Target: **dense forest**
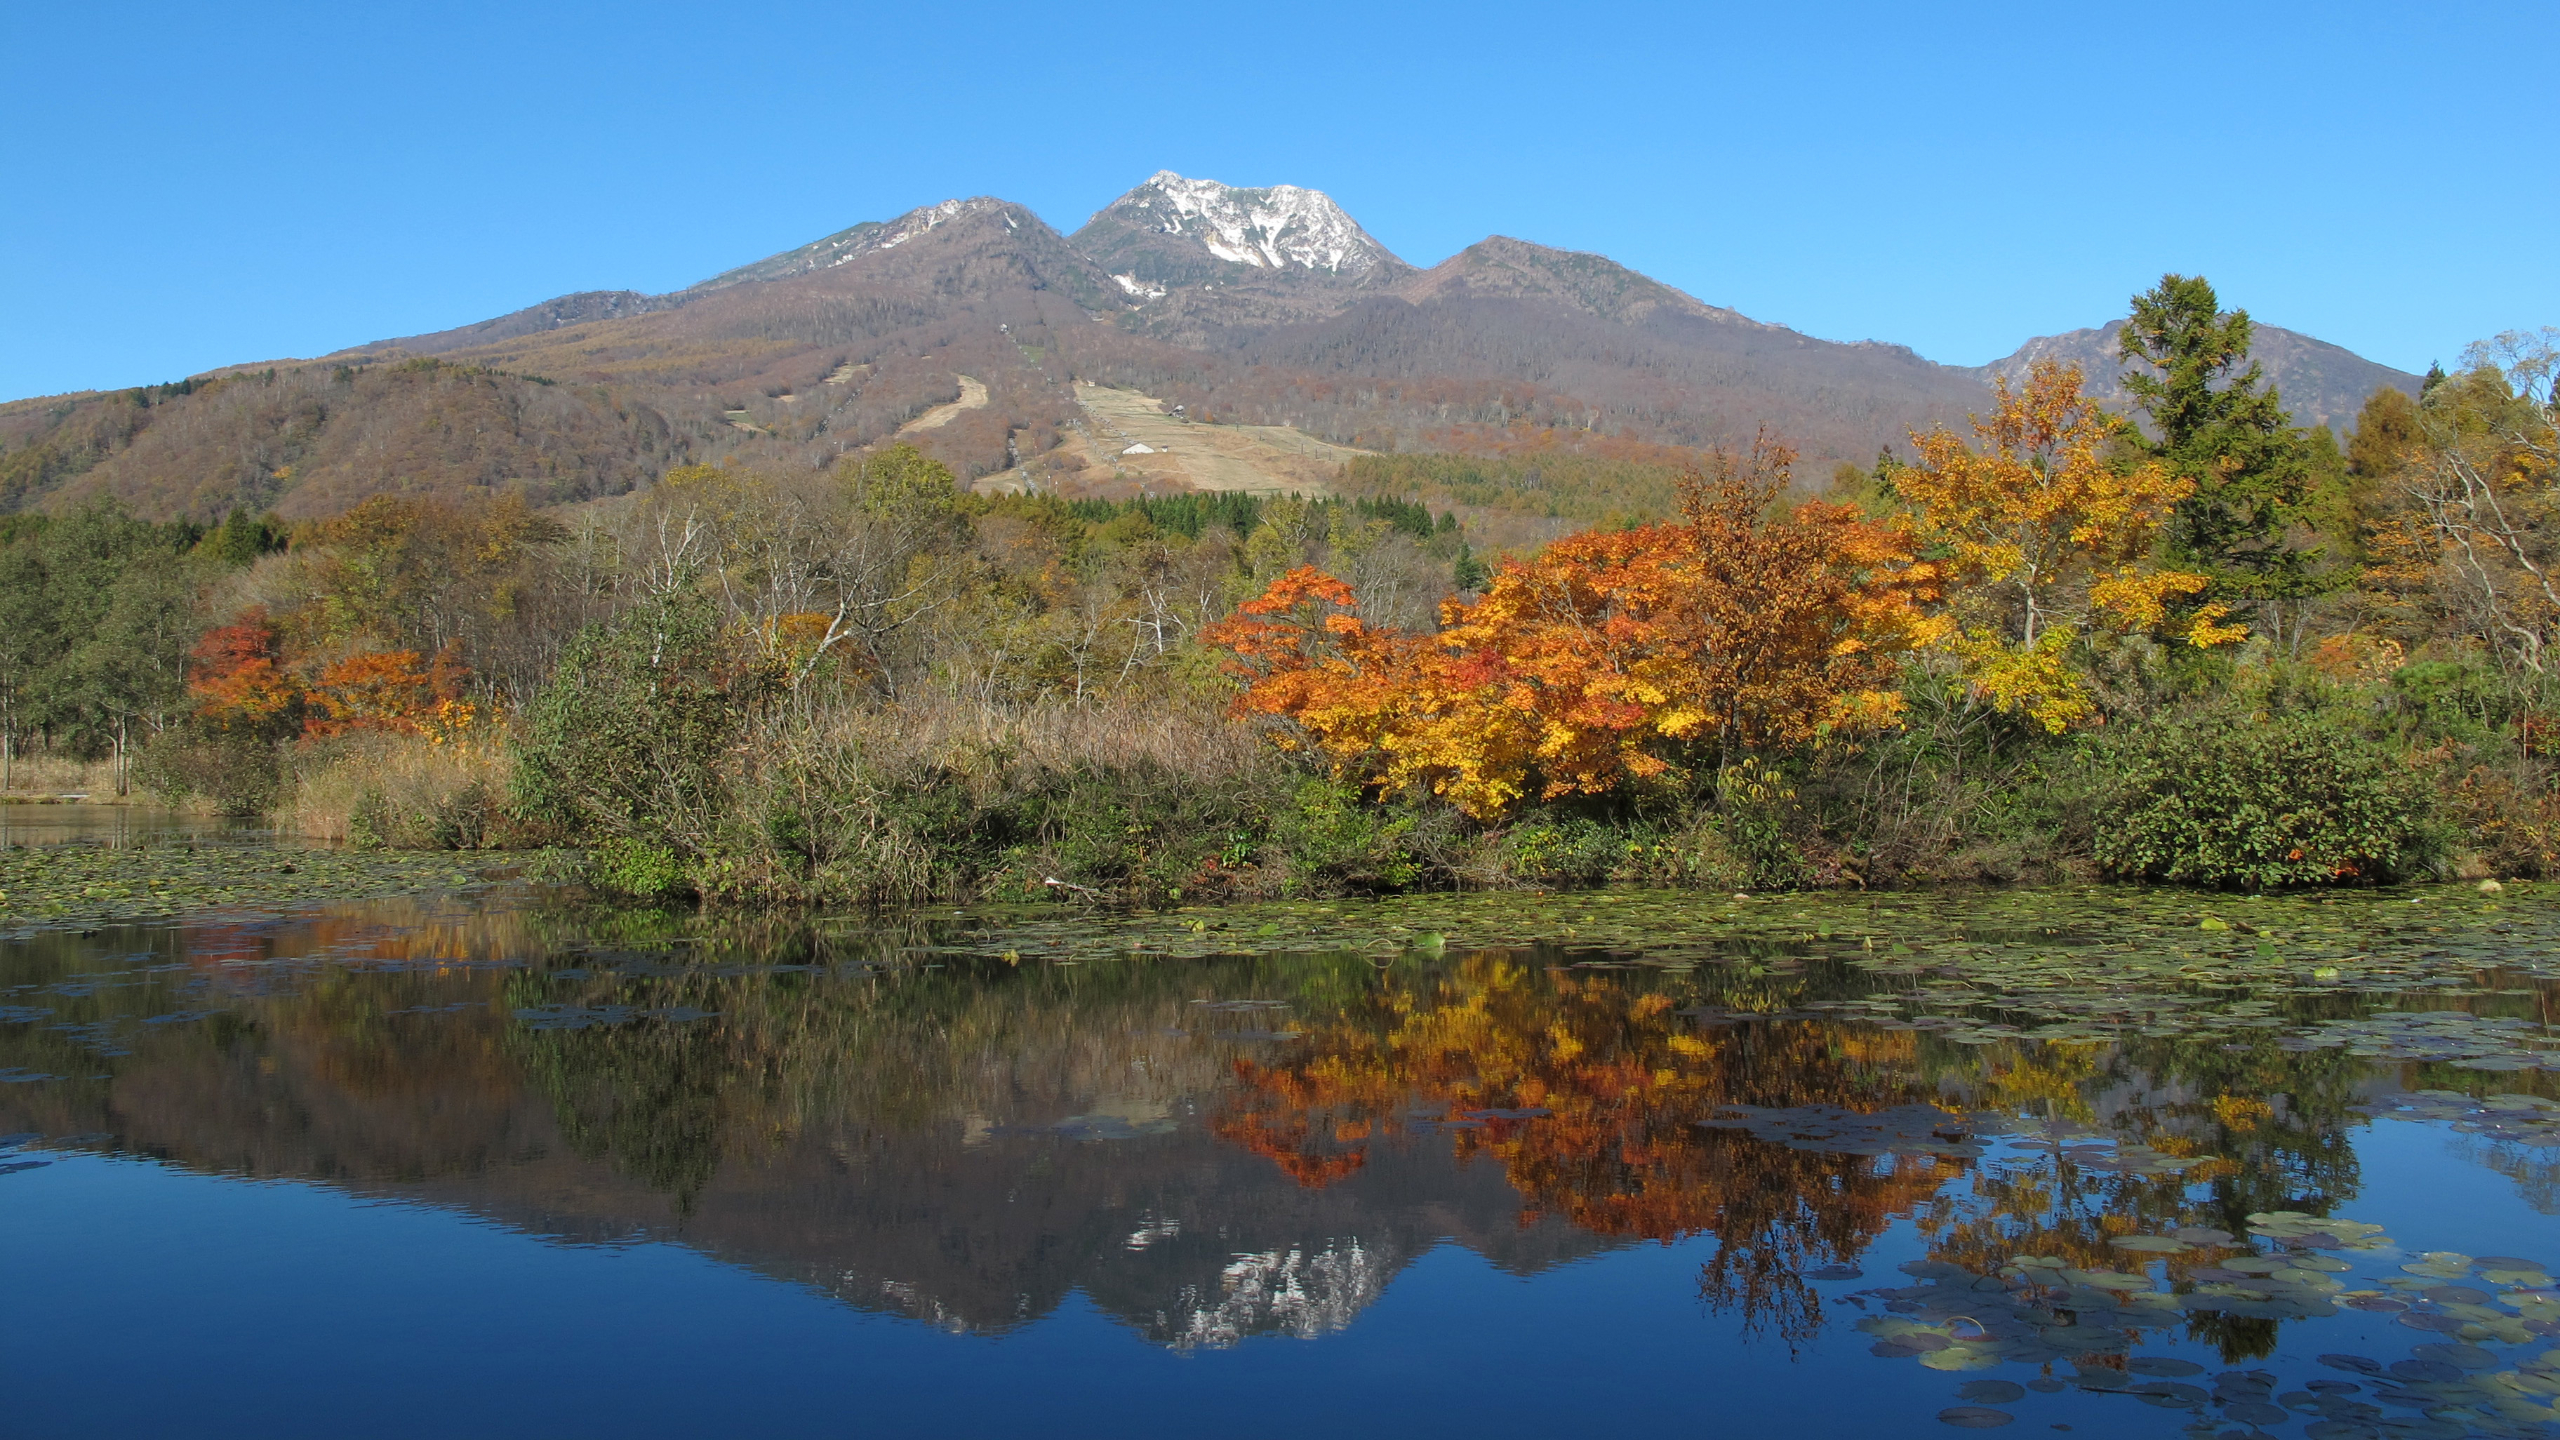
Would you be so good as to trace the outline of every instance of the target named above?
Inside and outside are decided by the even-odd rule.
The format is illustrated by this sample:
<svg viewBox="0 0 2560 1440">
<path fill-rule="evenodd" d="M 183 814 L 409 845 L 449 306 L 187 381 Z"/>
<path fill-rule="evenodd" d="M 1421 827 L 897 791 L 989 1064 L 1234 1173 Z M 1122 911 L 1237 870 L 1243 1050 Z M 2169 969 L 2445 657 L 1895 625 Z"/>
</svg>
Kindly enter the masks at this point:
<svg viewBox="0 0 2560 1440">
<path fill-rule="evenodd" d="M 1918 429 L 1876 462 L 1811 467 L 1774 432 L 1747 446 L 1575 448 L 1538 443 L 1355 459 L 1327 499 L 1188 494 L 1121 500 L 971 494 L 946 463 L 902 443 L 853 450 L 823 467 L 693 463 L 635 419 L 634 477 L 375 496 L 325 515 L 146 523 L 103 493 L 0 530 L 0 720 L 7 761 L 104 759 L 110 784 L 376 845 L 571 845 L 604 885 L 738 903 L 1053 895 L 1147 903 L 1258 894 L 1630 880 L 1726 887 L 2112 876 L 2242 888 L 2543 873 L 2560 863 L 2550 646 L 2560 632 L 2556 332 L 2484 341 L 2419 395 L 2377 389 L 2346 442 L 2295 421 L 2250 358 L 2253 326 L 2200 279 L 2166 276 L 2122 327 L 2130 414 L 2100 407 L 2075 365 L 2040 361 L 1964 428 Z M 496 383 L 440 366 L 435 384 Z"/>
</svg>

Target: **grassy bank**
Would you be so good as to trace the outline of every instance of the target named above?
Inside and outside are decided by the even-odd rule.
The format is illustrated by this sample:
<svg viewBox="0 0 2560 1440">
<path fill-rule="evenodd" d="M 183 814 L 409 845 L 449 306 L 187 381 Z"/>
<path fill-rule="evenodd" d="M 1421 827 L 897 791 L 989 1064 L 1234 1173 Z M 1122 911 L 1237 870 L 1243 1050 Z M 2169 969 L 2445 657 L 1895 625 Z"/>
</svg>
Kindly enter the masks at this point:
<svg viewBox="0 0 2560 1440">
<path fill-rule="evenodd" d="M 1424 788 L 1381 789 L 1227 714 L 1216 683 L 1161 691 L 1145 703 L 1001 708 L 965 704 L 936 689 L 895 704 L 648 711 L 617 698 L 626 680 L 602 654 L 526 726 L 512 824 L 587 837 L 597 883 L 637 894 L 692 894 L 721 905 L 1052 899 L 1144 906 L 1431 890 L 1568 889 L 1624 883 L 1715 891 L 2133 879 L 2237 890 L 2551 873 L 2555 864 L 2551 765 L 2531 741 L 2530 711 L 2461 666 L 2410 667 L 2394 679 L 2342 678 L 2259 651 L 2188 678 L 2155 674 L 2116 724 L 2055 734 L 1967 705 L 1954 685 L 1916 669 L 1907 677 L 1905 723 L 1859 740 L 1672 770 L 1609 794 L 1527 805 L 1495 822 L 1472 818 Z"/>
<path fill-rule="evenodd" d="M 213 808 L 267 805 L 282 831 L 358 850 L 478 850 L 568 844 L 586 854 L 586 878 L 611 891 L 737 907 L 1044 900 L 1150 908 L 1403 892 L 1657 886 L 1714 892 L 2146 879 L 2235 890 L 2554 873 L 2560 814 L 2528 705 L 2480 667 L 2413 664 L 2383 678 L 2336 674 L 2257 650 L 2194 676 L 2124 674 L 2117 723 L 2052 734 L 1967 704 L 1957 686 L 1916 667 L 1905 676 L 1903 724 L 1857 740 L 1672 770 L 1609 794 L 1529 804 L 1495 822 L 1471 817 L 1424 788 L 1382 789 L 1229 713 L 1230 687 L 1208 672 L 1119 701 L 993 705 L 923 686 L 904 698 L 634 694 L 644 682 L 602 632 L 566 682 L 515 724 L 463 742 L 376 731 L 267 747 L 198 765 L 221 789 L 178 789 L 172 798 Z"/>
</svg>

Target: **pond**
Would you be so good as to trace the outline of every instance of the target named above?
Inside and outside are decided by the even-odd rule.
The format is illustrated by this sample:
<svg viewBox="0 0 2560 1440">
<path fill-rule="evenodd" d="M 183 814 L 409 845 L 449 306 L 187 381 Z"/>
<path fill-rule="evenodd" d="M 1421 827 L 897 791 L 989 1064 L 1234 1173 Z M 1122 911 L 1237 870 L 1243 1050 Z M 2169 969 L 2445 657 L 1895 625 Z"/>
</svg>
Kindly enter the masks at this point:
<svg viewBox="0 0 2560 1440">
<path fill-rule="evenodd" d="M 2551 1435 L 2560 1353 L 2560 1042 L 2547 1023 L 2560 962 L 2560 887 L 2434 888 L 2264 900 L 2111 889 L 1913 896 L 1449 896 L 1119 917 L 1060 909 L 754 919 L 624 909 L 447 862 L 394 874 L 408 893 L 346 904 L 240 886 L 223 906 L 155 918 L 134 884 L 103 911 L 0 927 L 1 1429 L 34 1436 L 649 1436 L 937 1433 L 1548 1436 L 1634 1428 L 1703 1435 L 1904 1434 L 2001 1427 L 2100 1435 Z"/>
<path fill-rule="evenodd" d="M 124 805 L 0 803 L 0 848 L 87 844 L 115 849 L 176 843 L 221 844 L 257 843 L 271 836 L 256 821 Z"/>
</svg>

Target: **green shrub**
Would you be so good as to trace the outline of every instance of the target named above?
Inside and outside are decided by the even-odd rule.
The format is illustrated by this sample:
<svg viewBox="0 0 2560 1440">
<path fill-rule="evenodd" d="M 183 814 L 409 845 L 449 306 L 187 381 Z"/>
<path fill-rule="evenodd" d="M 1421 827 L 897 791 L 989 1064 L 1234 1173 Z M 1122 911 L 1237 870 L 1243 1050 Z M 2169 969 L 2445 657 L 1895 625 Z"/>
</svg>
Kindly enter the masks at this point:
<svg viewBox="0 0 2560 1440">
<path fill-rule="evenodd" d="M 1357 785 L 1319 776 L 1302 781 L 1289 804 L 1274 815 L 1272 840 L 1283 852 L 1293 888 L 1302 890 L 1370 892 L 1408 889 L 1423 877 L 1425 868 L 1413 847 L 1418 816 L 1370 802 Z"/>
<path fill-rule="evenodd" d="M 1717 825 L 1728 851 L 1741 865 L 1755 888 L 1783 888 L 1802 884 L 1808 877 L 1805 859 L 1791 832 L 1801 821 L 1795 784 L 1779 768 L 1748 756 L 1731 767 L 1719 780 Z"/>
<path fill-rule="evenodd" d="M 2252 723 L 2236 715 L 2222 714 L 2154 725 L 2128 738 L 2113 754 L 2113 774 L 2099 804 L 2093 847 L 2101 869 L 2117 876 L 2243 889 L 2393 880 L 2425 871 L 2444 851 L 2443 838 L 2431 821 L 2429 792 L 2421 779 L 2384 746 L 2314 718 L 2298 716 Z"/>
<path fill-rule="evenodd" d="M 726 682 L 716 617 L 701 597 L 659 598 L 581 632 L 527 710 L 524 739 L 514 761 L 513 802 L 526 818 L 572 839 L 624 836 L 680 850 L 693 847 L 723 806 L 717 764 L 742 710 Z"/>
<path fill-rule="evenodd" d="M 274 809 L 282 793 L 283 773 L 276 744 L 251 732 L 196 728 L 190 724 L 167 731 L 146 743 L 136 752 L 134 776 L 140 787 L 176 805 L 200 801 L 218 814 L 229 816 L 259 816 Z"/>
<path fill-rule="evenodd" d="M 678 894 L 690 889 L 682 862 L 671 848 L 628 837 L 612 837 L 600 843 L 589 853 L 588 878 L 600 887 L 630 896 L 654 898 Z"/>
<path fill-rule="evenodd" d="M 1551 886 L 1580 886 L 1601 884 L 1626 865 L 1634 845 L 1626 831 L 1605 825 L 1584 815 L 1526 819 L 1502 835 L 1496 850 L 1501 871 L 1512 881 Z"/>
<path fill-rule="evenodd" d="M 1268 812 L 1277 800 L 1251 775 L 1196 779 L 1147 763 L 1106 767 L 1087 763 L 1048 777 L 990 818 L 989 830 L 1019 838 L 1023 851 L 1064 881 L 1108 892 L 1135 903 L 1154 904 L 1220 895 L 1234 884 L 1270 832 Z"/>
<path fill-rule="evenodd" d="M 2421 660 L 2403 666 L 2389 678 L 2405 712 L 2416 721 L 2420 734 L 2474 743 L 2500 736 L 2516 707 L 2507 685 L 2493 668 L 2475 656 L 2456 660 Z"/>
</svg>

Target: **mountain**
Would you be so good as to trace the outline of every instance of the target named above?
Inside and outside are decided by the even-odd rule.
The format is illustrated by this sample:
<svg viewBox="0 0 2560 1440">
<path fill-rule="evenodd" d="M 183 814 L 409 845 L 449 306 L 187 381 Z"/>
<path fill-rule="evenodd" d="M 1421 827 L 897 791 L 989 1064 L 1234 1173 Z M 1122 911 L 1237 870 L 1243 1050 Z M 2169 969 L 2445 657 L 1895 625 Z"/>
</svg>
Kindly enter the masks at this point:
<svg viewBox="0 0 2560 1440">
<path fill-rule="evenodd" d="M 920 445 L 974 480 L 1044 456 L 1095 428 L 1077 384 L 1155 396 L 1195 419 L 1292 429 L 1339 447 L 1484 453 L 1532 447 L 1656 461 L 1774 431 L 1802 449 L 1807 472 L 1906 443 L 1908 433 L 1988 407 L 1988 381 L 2048 352 L 2080 358 L 2103 394 L 2113 391 L 2115 326 L 2039 340 L 1991 367 L 1938 366 L 1895 344 L 1829 342 L 1713 305 L 1602 257 L 1493 236 L 1425 270 L 1399 259 L 1323 193 L 1291 186 L 1246 188 L 1159 172 L 1064 236 L 1026 208 L 992 196 L 950 200 L 855 226 L 663 295 L 601 290 L 565 295 L 472 325 L 353 347 L 318 359 L 232 367 L 174 385 L 0 403 L 0 512 L 114 496 L 141 514 L 214 519 L 236 505 L 318 518 L 380 493 L 452 496 L 515 488 L 549 504 L 628 492 L 675 464 L 718 460 L 776 469 L 815 467 L 896 436 Z M 2262 326 L 2258 353 L 2305 423 L 2348 423 L 2372 387 L 2416 380 L 2307 337 Z"/>
<path fill-rule="evenodd" d="M 1428 399 L 1452 424 L 1396 428 L 1393 448 L 1462 448 L 1486 426 L 1504 430 L 1518 422 L 1681 448 L 1745 443 L 1762 427 L 1786 436 L 1813 460 L 1871 459 L 1880 446 L 1903 441 L 1909 429 L 1959 421 L 1983 400 L 1982 382 L 1897 347 L 1824 341 L 1713 306 L 1600 256 L 1494 237 L 1322 319 L 1237 338 L 1234 353 L 1262 374 L 1319 377 L 1304 388 L 1342 393 L 1354 377 L 1397 382 L 1413 407 Z"/>
<path fill-rule="evenodd" d="M 2351 430 L 2362 405 L 2378 388 L 2397 387 L 2415 398 L 2420 392 L 2423 378 L 2366 359 L 2336 345 L 2278 327 L 2260 324 L 2254 328 L 2251 355 L 2278 391 L 2298 426 L 2328 425 L 2342 435 Z M 2127 405 L 2132 397 L 2119 380 L 2126 367 L 2119 340 L 2125 321 L 2119 319 L 2102 326 L 2033 339 L 2008 356 L 1970 371 L 1987 384 L 1995 376 L 2021 380 L 2035 360 L 2050 358 L 2079 364 L 2088 392 L 2114 408 Z"/>
<path fill-rule="evenodd" d="M 742 453 L 755 464 L 815 465 L 882 436 L 961 393 L 957 375 L 985 375 L 995 404 L 934 431 L 934 447 L 965 470 L 999 469 L 1014 431 L 1043 448 L 1076 409 L 1068 379 L 1027 361 L 1006 327 L 1036 339 L 1051 323 L 1082 331 L 1121 304 L 1109 278 L 1028 211 L 998 200 L 951 201 L 790 251 L 665 297 L 567 296 L 478 326 L 364 345 L 309 361 L 228 370 L 181 386 L 0 405 L 0 508 L 66 504 L 110 494 L 142 514 L 213 517 L 236 505 L 275 509 L 290 519 L 324 516 L 379 492 L 443 495 L 519 487 L 544 504 L 627 492 L 672 465 Z"/>
<path fill-rule="evenodd" d="M 601 320 L 619 319 L 668 308 L 680 302 L 679 297 L 647 295 L 627 290 L 580 292 L 555 298 L 496 318 L 441 332 L 405 338 L 391 343 L 411 355 L 435 355 Z"/>
<path fill-rule="evenodd" d="M 1323 193 L 1298 187 L 1240 188 L 1161 172 L 1105 207 L 1069 238 L 1106 273 L 1140 314 L 1137 330 L 1188 347 L 1214 348 L 1237 334 L 1328 315 L 1359 293 L 1390 287 L 1415 273 Z"/>
<path fill-rule="evenodd" d="M 1411 272 L 1324 193 L 1292 186 L 1248 189 L 1161 171 L 1096 214 L 1073 238 L 1077 247 L 1109 271 L 1132 296 L 1158 288 L 1240 280 L 1260 275 L 1360 284 L 1379 278 L 1392 279 Z"/>
</svg>

